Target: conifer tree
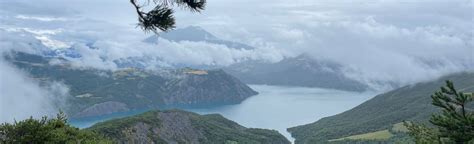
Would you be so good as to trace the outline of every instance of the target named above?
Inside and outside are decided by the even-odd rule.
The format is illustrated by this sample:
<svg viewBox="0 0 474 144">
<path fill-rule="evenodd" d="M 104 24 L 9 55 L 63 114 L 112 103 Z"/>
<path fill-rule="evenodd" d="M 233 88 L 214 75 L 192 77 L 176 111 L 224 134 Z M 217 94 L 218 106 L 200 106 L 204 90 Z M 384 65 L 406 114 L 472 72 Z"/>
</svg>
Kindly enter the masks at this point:
<svg viewBox="0 0 474 144">
<path fill-rule="evenodd" d="M 469 102 L 473 102 L 473 93 L 458 92 L 451 81 L 447 81 L 445 87 L 441 87 L 440 91 L 438 91 L 431 95 L 433 105 L 442 109 L 441 114 L 433 114 L 429 122 L 437 127 L 431 127 L 421 124 L 416 124 L 412 122 L 403 122 L 409 131 L 408 134 L 414 139 L 417 144 L 441 144 L 454 142 L 458 144 L 474 143 L 474 111 L 471 109 L 473 104 Z"/>
<path fill-rule="evenodd" d="M 453 141 L 457 143 L 465 143 L 469 141 L 474 139 L 474 114 L 472 110 L 467 108 L 467 104 L 473 101 L 473 94 L 471 93 L 458 92 L 454 87 L 454 85 L 451 81 L 447 81 L 445 87 L 441 87 L 441 90 L 436 92 L 432 96 L 432 104 L 438 107 L 442 108 L 442 113 L 432 115 L 430 122 L 434 125 L 438 127 L 440 133 L 440 137 L 444 138 L 448 138 Z"/>
<path fill-rule="evenodd" d="M 408 134 L 413 138 L 416 144 L 440 144 L 441 142 L 440 138 L 439 137 L 439 132 L 436 128 L 432 128 L 427 126 L 423 124 L 416 124 L 412 122 L 410 122 L 404 121 L 404 125 L 407 129 L 408 130 Z"/>
</svg>

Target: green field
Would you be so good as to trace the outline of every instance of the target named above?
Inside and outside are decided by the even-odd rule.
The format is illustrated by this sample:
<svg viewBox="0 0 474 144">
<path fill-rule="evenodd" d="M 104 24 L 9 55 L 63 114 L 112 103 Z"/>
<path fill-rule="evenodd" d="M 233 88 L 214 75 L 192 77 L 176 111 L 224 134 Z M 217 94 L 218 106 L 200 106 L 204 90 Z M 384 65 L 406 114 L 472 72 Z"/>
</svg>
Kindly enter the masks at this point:
<svg viewBox="0 0 474 144">
<path fill-rule="evenodd" d="M 386 140 L 392 137 L 394 135 L 388 131 L 390 130 L 382 130 L 380 131 L 379 131 L 368 133 L 356 135 L 351 136 L 337 139 L 329 140 L 331 142 L 335 141 L 350 140 Z"/>
<path fill-rule="evenodd" d="M 404 123 L 396 123 L 398 124 L 394 124 L 390 131 L 388 130 L 383 130 L 372 132 L 362 134 L 354 135 L 346 137 L 335 139 L 329 140 L 329 142 L 341 141 L 346 140 L 387 140 L 395 135 L 396 134 L 392 134 L 392 132 L 405 132 L 409 131 L 407 129 L 403 124 Z"/>
<path fill-rule="evenodd" d="M 407 126 L 406 128 L 403 123 L 396 123 L 398 124 L 394 124 L 392 128 L 392 131 L 397 132 L 408 132 Z"/>
</svg>

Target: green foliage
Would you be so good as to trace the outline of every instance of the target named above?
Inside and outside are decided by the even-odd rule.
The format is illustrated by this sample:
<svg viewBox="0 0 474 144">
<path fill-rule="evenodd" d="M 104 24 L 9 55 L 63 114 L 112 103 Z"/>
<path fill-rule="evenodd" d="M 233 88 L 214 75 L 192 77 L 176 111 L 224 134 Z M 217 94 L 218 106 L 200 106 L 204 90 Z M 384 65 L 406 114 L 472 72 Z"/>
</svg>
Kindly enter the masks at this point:
<svg viewBox="0 0 474 144">
<path fill-rule="evenodd" d="M 337 139 L 330 140 L 328 141 L 333 141 L 350 140 L 387 140 L 393 136 L 393 134 L 388 130 L 383 130 L 379 131 L 373 132 L 363 134 L 355 135 L 350 136 Z"/>
<path fill-rule="evenodd" d="M 404 123 L 398 123 L 393 125 L 393 127 L 387 130 L 376 131 L 363 134 L 354 135 L 342 138 L 330 140 L 326 143 L 337 144 L 346 144 L 350 143 L 365 144 L 378 144 L 382 143 L 399 144 L 414 144 L 413 139 L 410 138 L 406 132 L 408 132 L 408 130 L 404 125 Z"/>
<path fill-rule="evenodd" d="M 428 127 L 423 124 L 416 124 L 409 122 L 404 122 L 404 126 L 408 129 L 408 134 L 413 138 L 414 138 L 415 143 L 420 144 L 439 144 L 440 142 L 440 140 L 438 136 L 439 134 L 438 130 L 433 128 Z"/>
<path fill-rule="evenodd" d="M 273 144 L 284 143 L 282 144 L 289 143 L 289 141 L 276 131 L 263 129 L 247 128 L 243 127 L 236 123 L 225 118 L 220 115 L 214 114 L 210 115 L 206 115 L 193 118 L 193 126 L 198 129 L 203 130 L 207 139 L 200 142 L 203 143 L 217 143 L 221 142 L 226 143 L 253 143 L 257 144 L 266 143 L 275 143 Z"/>
<path fill-rule="evenodd" d="M 446 87 L 441 87 L 441 91 L 436 92 L 435 94 L 431 96 L 433 100 L 432 104 L 443 109 L 441 114 L 434 114 L 430 120 L 430 122 L 438 127 L 440 131 L 440 136 L 449 138 L 456 142 L 466 142 L 470 140 L 474 139 L 474 111 L 467 109 L 467 104 L 473 101 L 473 97 L 472 93 L 456 92 L 458 91 L 454 88 L 454 84 L 450 81 L 446 81 Z"/>
<path fill-rule="evenodd" d="M 144 17 L 139 19 L 139 26 L 141 26 L 144 31 L 155 31 L 159 30 L 164 31 L 174 28 L 175 23 L 175 19 L 173 15 L 172 16 L 173 12 L 171 9 L 159 5 L 154 8 L 154 9 L 147 13 Z"/>
<path fill-rule="evenodd" d="M 416 143 L 444 143 L 449 142 L 462 143 L 466 143 L 474 139 L 474 115 L 473 111 L 467 108 L 469 102 L 473 102 L 473 97 L 472 93 L 457 92 L 452 81 L 446 81 L 446 86 L 441 88 L 441 90 L 436 92 L 431 96 L 432 100 L 432 104 L 442 109 L 442 114 L 433 114 L 430 121 L 433 125 L 437 126 L 437 129 L 433 128 L 429 128 L 423 125 L 412 124 L 410 123 L 405 123 L 405 124 L 409 130 L 410 135 L 415 139 Z"/>
<path fill-rule="evenodd" d="M 460 73 L 443 77 L 438 80 L 416 84 L 399 88 L 383 94 L 378 95 L 354 108 L 343 113 L 321 119 L 317 122 L 301 126 L 290 128 L 288 130 L 296 140 L 295 143 L 327 143 L 327 140 L 334 139 L 382 130 L 389 129 L 395 124 L 405 121 L 417 122 L 419 123 L 428 124 L 432 114 L 440 111 L 440 109 L 431 104 L 432 100 L 430 96 L 435 91 L 445 84 L 445 80 L 451 80 L 456 83 L 456 86 L 464 91 L 474 91 L 474 73 Z M 474 103 L 471 103 L 466 106 L 471 109 L 474 108 Z M 393 137 L 398 139 L 398 136 Z"/>
<path fill-rule="evenodd" d="M 0 125 L 0 142 L 2 141 L 5 143 L 112 143 L 109 140 L 93 132 L 80 130 L 67 124 L 67 120 L 65 114 L 61 112 L 57 116 L 56 118 L 50 119 L 43 117 L 38 120 L 31 117 L 28 119 L 20 121 L 16 121 L 12 124 L 8 123 L 4 123 Z"/>
<path fill-rule="evenodd" d="M 142 6 L 138 4 L 137 0 L 130 0 L 131 4 L 134 6 L 136 11 L 138 15 L 139 22 L 138 26 L 139 26 L 146 32 L 150 31 L 153 32 L 158 33 L 158 30 L 165 31 L 171 30 L 171 29 L 175 28 L 175 19 L 173 15 L 173 11 L 170 6 L 176 5 L 179 7 L 187 9 L 193 12 L 199 12 L 205 8 L 206 0 L 153 0 L 153 3 L 156 5 L 155 8 L 148 12 L 142 12 Z M 150 3 L 150 0 L 147 0 L 147 3 Z"/>
</svg>

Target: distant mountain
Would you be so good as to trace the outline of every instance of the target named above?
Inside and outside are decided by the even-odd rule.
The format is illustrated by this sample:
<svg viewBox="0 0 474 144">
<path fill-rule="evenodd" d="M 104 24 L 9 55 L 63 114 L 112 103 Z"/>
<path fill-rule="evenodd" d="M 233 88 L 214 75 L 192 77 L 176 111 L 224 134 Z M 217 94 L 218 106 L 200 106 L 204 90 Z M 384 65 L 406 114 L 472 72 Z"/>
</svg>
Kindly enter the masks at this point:
<svg viewBox="0 0 474 144">
<path fill-rule="evenodd" d="M 169 110 L 165 111 L 151 111 L 139 115 L 107 121 L 96 124 L 86 130 L 91 130 L 110 138 L 119 143 L 168 143 L 172 144 L 185 143 L 190 143 L 197 144 L 201 143 L 205 144 L 209 143 L 230 144 L 238 143 L 249 144 L 289 144 L 290 142 L 282 135 L 276 131 L 272 130 L 249 128 L 244 127 L 217 114 L 204 115 L 200 115 L 190 112 L 178 110 Z"/>
<path fill-rule="evenodd" d="M 159 36 L 157 35 L 152 36 L 144 40 L 145 42 L 152 43 L 158 43 L 158 38 L 162 38 L 171 41 L 178 42 L 182 41 L 201 42 L 206 42 L 214 44 L 218 44 L 227 46 L 228 48 L 239 49 L 254 49 L 253 47 L 248 45 L 236 42 L 221 39 L 208 32 L 200 27 L 196 26 L 189 26 L 184 28 L 173 30 L 169 32 L 165 33 L 161 33 Z"/>
<path fill-rule="evenodd" d="M 191 107 L 230 104 L 239 103 L 248 97 L 258 94 L 246 85 L 242 83 L 237 79 L 221 70 L 170 69 L 171 70 L 164 69 L 157 71 L 148 71 L 132 68 L 115 71 L 110 71 L 91 69 L 83 69 L 73 68 L 66 63 L 55 65 L 48 64 L 51 58 L 17 52 L 6 56 L 6 60 L 27 72 L 36 79 L 43 81 L 61 81 L 69 87 L 71 96 L 68 99 L 71 107 L 67 109 L 69 114 L 75 117 L 85 117 L 127 111 L 133 109 L 164 108 L 171 107 Z"/>
<path fill-rule="evenodd" d="M 319 61 L 313 59 L 305 55 L 300 55 L 302 56 L 291 58 L 286 58 L 281 61 L 276 63 L 272 63 L 264 61 L 252 60 L 244 61 L 222 68 L 227 72 L 248 84 L 262 84 L 277 85 L 294 86 L 317 87 L 353 91 L 364 91 L 368 89 L 368 85 L 346 77 L 343 73 L 340 65 L 334 63 Z M 230 48 L 243 49 L 256 49 L 252 47 L 244 44 L 223 40 L 221 40 L 212 34 L 201 28 L 196 26 L 190 26 L 188 27 L 174 30 L 167 33 L 163 33 L 158 36 L 152 36 L 143 41 L 150 43 L 158 43 L 158 37 L 172 41 L 177 41 L 207 42 L 209 43 L 225 45 Z M 184 65 L 185 67 L 204 68 L 216 68 L 216 66 L 192 65 Z M 172 67 L 184 67 L 179 65 L 175 65 Z"/>
<path fill-rule="evenodd" d="M 208 68 L 222 68 L 229 73 L 248 84 L 264 84 L 275 85 L 294 86 L 317 87 L 353 91 L 364 91 L 369 89 L 368 85 L 352 79 L 345 76 L 341 70 L 342 66 L 335 63 L 315 60 L 306 55 L 300 55 L 302 56 L 286 58 L 279 62 L 273 63 L 257 60 L 245 60 L 229 66 L 224 66 L 188 65 L 174 65 L 171 67 L 179 67 Z M 158 38 L 161 38 L 177 42 L 183 41 L 202 42 L 225 45 L 229 48 L 236 49 L 245 49 L 247 50 L 256 49 L 248 45 L 220 39 L 212 34 L 201 28 L 196 26 L 191 26 L 179 29 L 157 35 L 152 36 L 143 41 L 150 43 L 158 43 Z"/>
<path fill-rule="evenodd" d="M 431 104 L 431 99 L 430 95 L 437 91 L 442 86 L 444 86 L 446 80 L 450 80 L 454 82 L 455 86 L 459 91 L 474 92 L 474 73 L 460 73 L 443 77 L 437 80 L 429 82 L 425 82 L 403 87 L 377 96 L 352 109 L 337 115 L 323 118 L 314 123 L 290 128 L 288 130 L 296 140 L 295 143 L 327 143 L 327 140 L 342 138 L 344 137 L 383 130 L 391 130 L 396 124 L 405 120 L 410 121 L 427 122 L 431 115 L 440 110 Z M 474 108 L 474 105 L 469 106 Z"/>
<path fill-rule="evenodd" d="M 231 65 L 223 69 L 227 72 L 235 76 L 247 84 L 260 84 L 279 85 L 294 86 L 317 87 L 353 91 L 364 91 L 368 89 L 367 85 L 347 77 L 343 73 L 340 65 L 333 63 L 314 60 L 308 56 L 303 55 L 293 58 L 286 58 L 279 62 L 275 63 L 256 61 L 248 61 Z"/>
<path fill-rule="evenodd" d="M 341 69 L 342 66 L 331 62 L 314 60 L 308 56 L 302 55 L 303 56 L 286 58 L 279 62 L 273 63 L 256 60 L 245 60 L 234 64 L 230 66 L 206 65 L 197 65 L 182 63 L 170 63 L 158 56 L 154 57 L 132 57 L 117 59 L 113 61 L 119 68 L 126 68 L 131 67 L 140 69 L 144 69 L 150 67 L 158 68 L 177 69 L 189 67 L 199 69 L 223 69 L 227 72 L 248 84 L 264 84 L 275 85 L 294 86 L 317 87 L 353 91 L 365 91 L 369 87 L 365 84 L 347 77 L 343 73 Z M 255 48 L 245 44 L 221 39 L 201 28 L 196 26 L 187 27 L 152 36 L 143 41 L 150 43 L 158 43 L 158 37 L 177 42 L 181 41 L 204 42 L 215 44 L 225 45 L 229 48 L 234 49 L 243 49 L 250 50 Z M 74 47 L 61 49 L 51 49 L 45 48 L 41 51 L 44 56 L 51 57 L 78 58 L 82 57 Z M 99 49 L 93 46 L 93 41 L 86 44 L 90 49 Z M 33 43 L 35 47 L 41 47 L 40 40 Z"/>
</svg>

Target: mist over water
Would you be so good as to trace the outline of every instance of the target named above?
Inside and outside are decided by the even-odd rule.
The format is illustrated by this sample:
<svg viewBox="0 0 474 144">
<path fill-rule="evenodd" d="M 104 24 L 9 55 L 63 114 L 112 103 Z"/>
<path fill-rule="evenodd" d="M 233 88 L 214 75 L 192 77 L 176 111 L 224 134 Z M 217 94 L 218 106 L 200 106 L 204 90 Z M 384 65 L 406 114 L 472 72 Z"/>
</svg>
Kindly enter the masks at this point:
<svg viewBox="0 0 474 144">
<path fill-rule="evenodd" d="M 277 130 L 293 142 L 293 140 L 290 135 L 286 130 L 287 128 L 313 122 L 321 118 L 337 114 L 350 109 L 378 94 L 375 92 L 366 92 L 362 93 L 316 88 L 294 87 L 259 85 L 249 85 L 253 89 L 260 93 L 247 99 L 240 104 L 198 109 L 186 109 L 186 110 L 202 114 L 212 114 L 217 113 L 246 127 L 253 128 L 261 128 Z M 144 111 L 133 111 L 125 113 L 91 118 L 79 120 L 72 120 L 71 124 L 81 128 L 88 127 L 98 122 L 113 118 L 137 114 Z"/>
</svg>

